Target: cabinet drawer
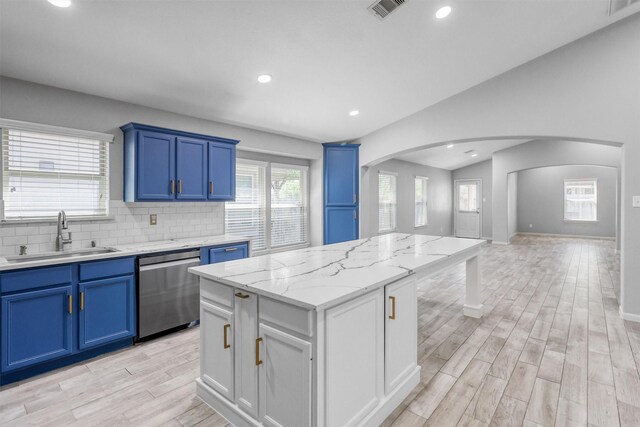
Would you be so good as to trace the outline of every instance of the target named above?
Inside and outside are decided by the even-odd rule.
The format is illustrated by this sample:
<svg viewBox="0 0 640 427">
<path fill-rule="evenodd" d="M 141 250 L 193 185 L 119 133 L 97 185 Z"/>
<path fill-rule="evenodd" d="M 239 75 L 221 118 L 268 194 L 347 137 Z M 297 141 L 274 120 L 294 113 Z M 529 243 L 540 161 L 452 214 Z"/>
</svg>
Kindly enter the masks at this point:
<svg viewBox="0 0 640 427">
<path fill-rule="evenodd" d="M 310 337 L 313 335 L 312 328 L 312 312 L 304 309 L 280 302 L 276 300 L 261 296 L 259 312 L 260 321 L 265 321 L 288 329 Z"/>
<path fill-rule="evenodd" d="M 132 274 L 135 270 L 135 258 L 122 258 L 119 259 L 91 262 L 80 264 L 79 279 L 81 281 L 91 280 L 110 277 Z"/>
<path fill-rule="evenodd" d="M 246 258 L 248 255 L 248 247 L 247 243 L 242 243 L 240 244 L 230 245 L 218 247 L 210 248 L 209 251 L 209 264 L 214 263 L 230 261 L 238 259 Z"/>
<path fill-rule="evenodd" d="M 201 278 L 200 281 L 200 296 L 201 300 L 210 303 L 214 303 L 221 306 L 229 308 L 233 308 L 233 288 L 207 279 Z"/>
<path fill-rule="evenodd" d="M 37 288 L 68 283 L 72 282 L 72 265 L 64 265 L 53 267 L 37 268 L 0 274 L 0 292 L 5 293 Z"/>
</svg>

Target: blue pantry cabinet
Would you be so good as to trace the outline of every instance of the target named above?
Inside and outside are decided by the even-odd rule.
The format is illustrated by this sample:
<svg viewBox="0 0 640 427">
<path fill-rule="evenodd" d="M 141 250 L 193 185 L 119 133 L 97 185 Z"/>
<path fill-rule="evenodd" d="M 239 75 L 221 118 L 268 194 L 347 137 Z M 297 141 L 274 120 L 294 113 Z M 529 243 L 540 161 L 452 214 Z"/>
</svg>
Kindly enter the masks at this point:
<svg viewBox="0 0 640 427">
<path fill-rule="evenodd" d="M 359 233 L 359 159 L 358 154 L 359 144 L 323 144 L 324 156 L 324 244 L 329 244 L 358 239 Z"/>
<path fill-rule="evenodd" d="M 236 146 L 240 141 L 134 123 L 130 123 L 121 127 L 124 134 L 124 202 L 147 201 L 233 201 L 235 197 L 235 176 Z"/>
<path fill-rule="evenodd" d="M 131 345 L 136 332 L 135 301 L 135 257 L 8 271 L 0 274 L 0 340 L 1 344 L 0 385 L 25 378 L 120 348 Z"/>
</svg>

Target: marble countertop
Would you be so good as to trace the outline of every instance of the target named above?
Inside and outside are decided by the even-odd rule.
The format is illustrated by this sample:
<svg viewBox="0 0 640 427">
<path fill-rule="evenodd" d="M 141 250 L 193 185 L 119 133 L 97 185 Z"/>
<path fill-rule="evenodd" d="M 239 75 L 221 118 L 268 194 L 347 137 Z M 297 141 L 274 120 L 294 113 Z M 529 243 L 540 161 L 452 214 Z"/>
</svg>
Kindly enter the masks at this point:
<svg viewBox="0 0 640 427">
<path fill-rule="evenodd" d="M 484 244 L 484 240 L 449 237 L 393 233 L 371 238 L 266 255 L 223 263 L 189 268 L 190 272 L 205 278 L 267 296 L 309 309 L 326 309 L 358 294 L 392 282 L 433 265 L 444 262 L 454 256 L 475 251 Z"/>
<path fill-rule="evenodd" d="M 224 235 L 208 236 L 196 238 L 177 239 L 147 242 L 107 247 L 114 252 L 101 253 L 90 255 L 71 255 L 60 258 L 40 259 L 18 262 L 11 262 L 4 257 L 0 257 L 0 271 L 5 271 L 37 267 L 107 259 L 141 255 L 145 254 L 212 246 L 224 244 L 232 244 L 250 241 L 249 238 L 235 235 L 223 234 Z M 53 253 L 32 254 L 36 256 L 56 255 L 60 252 L 51 252 Z M 85 248 L 84 251 L 88 251 L 92 248 Z"/>
</svg>

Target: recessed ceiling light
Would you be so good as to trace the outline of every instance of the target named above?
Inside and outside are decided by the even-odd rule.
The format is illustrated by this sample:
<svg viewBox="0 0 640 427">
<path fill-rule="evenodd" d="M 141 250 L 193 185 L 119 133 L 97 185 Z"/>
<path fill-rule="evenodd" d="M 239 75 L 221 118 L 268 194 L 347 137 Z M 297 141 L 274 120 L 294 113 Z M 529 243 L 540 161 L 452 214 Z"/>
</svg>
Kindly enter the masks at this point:
<svg viewBox="0 0 640 427">
<path fill-rule="evenodd" d="M 451 13 L 452 9 L 450 6 L 444 6 L 437 10 L 437 11 L 435 15 L 437 19 L 441 19 L 445 18 Z"/>
<path fill-rule="evenodd" d="M 472 155 L 471 153 L 471 157 L 476 157 L 479 155 L 477 153 L 473 153 Z"/>
<path fill-rule="evenodd" d="M 450 144 L 445 147 L 449 149 L 454 147 L 454 144 Z"/>
<path fill-rule="evenodd" d="M 71 4 L 71 0 L 48 0 L 49 3 L 53 5 L 58 7 L 65 8 L 69 7 Z"/>
<path fill-rule="evenodd" d="M 272 76 L 268 74 L 261 74 L 263 75 L 259 75 L 257 79 L 260 83 L 268 83 L 272 80 Z"/>
<path fill-rule="evenodd" d="M 351 116 L 355 116 L 359 115 L 359 111 L 357 110 L 353 110 L 349 112 L 350 117 Z"/>
</svg>

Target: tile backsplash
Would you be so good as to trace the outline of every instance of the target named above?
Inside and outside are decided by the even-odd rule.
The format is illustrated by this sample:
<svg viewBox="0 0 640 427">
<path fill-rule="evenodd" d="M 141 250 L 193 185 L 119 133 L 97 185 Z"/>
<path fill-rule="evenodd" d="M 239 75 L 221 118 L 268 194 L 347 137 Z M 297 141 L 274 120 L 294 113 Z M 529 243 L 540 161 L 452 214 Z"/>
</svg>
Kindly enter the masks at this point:
<svg viewBox="0 0 640 427">
<path fill-rule="evenodd" d="M 94 221 L 75 221 L 69 217 L 69 228 L 63 232 L 72 232 L 72 249 L 89 248 L 93 239 L 98 246 L 109 246 L 150 241 L 217 235 L 224 233 L 224 203 L 198 203 L 194 202 L 164 203 L 147 202 L 143 203 L 125 203 L 120 200 L 111 200 L 110 205 L 110 215 L 113 219 Z M 0 223 L 0 256 L 18 255 L 20 245 L 27 245 L 28 254 L 54 251 L 57 227 L 55 222 L 30 223 Z M 157 214 L 157 225 L 150 225 L 150 214 Z"/>
</svg>

